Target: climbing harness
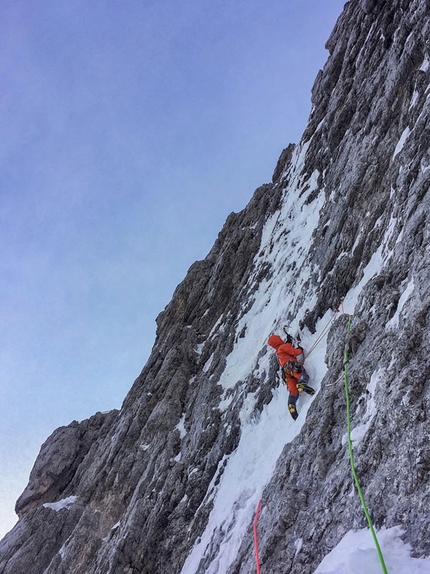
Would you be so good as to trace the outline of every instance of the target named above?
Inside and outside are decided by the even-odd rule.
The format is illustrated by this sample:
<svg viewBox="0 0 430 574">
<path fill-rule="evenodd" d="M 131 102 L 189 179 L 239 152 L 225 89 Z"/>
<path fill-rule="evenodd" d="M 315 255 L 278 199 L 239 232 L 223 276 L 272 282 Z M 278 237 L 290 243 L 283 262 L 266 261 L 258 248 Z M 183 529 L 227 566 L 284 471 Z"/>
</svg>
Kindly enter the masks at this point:
<svg viewBox="0 0 430 574">
<path fill-rule="evenodd" d="M 346 342 L 344 350 L 344 380 L 346 404 L 347 424 L 347 435 L 349 456 L 352 473 L 359 496 L 363 510 L 370 528 L 378 554 L 382 569 L 384 574 L 388 574 L 388 573 L 379 543 L 376 534 L 373 523 L 367 508 L 363 493 L 361 489 L 354 462 L 351 435 L 351 427 L 350 404 L 348 382 L 348 342 Z M 352 316 L 350 316 L 348 323 L 348 333 L 349 333 L 352 320 Z"/>
<path fill-rule="evenodd" d="M 258 541 L 257 526 L 259 514 L 261 506 L 261 500 L 259 500 L 254 520 L 254 545 L 256 564 L 257 574 L 260 574 L 260 563 L 259 556 Z"/>
<path fill-rule="evenodd" d="M 290 360 L 285 364 L 281 367 L 282 373 L 285 378 L 295 377 L 293 376 L 296 374 L 303 373 L 304 371 L 304 367 L 300 364 L 293 360 Z"/>
</svg>

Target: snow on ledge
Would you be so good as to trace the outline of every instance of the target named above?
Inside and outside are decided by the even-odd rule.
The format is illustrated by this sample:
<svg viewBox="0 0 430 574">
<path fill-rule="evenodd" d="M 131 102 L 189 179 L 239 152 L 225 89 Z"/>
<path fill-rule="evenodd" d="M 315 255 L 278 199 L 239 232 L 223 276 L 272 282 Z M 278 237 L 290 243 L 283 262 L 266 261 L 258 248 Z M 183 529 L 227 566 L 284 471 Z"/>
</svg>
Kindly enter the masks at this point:
<svg viewBox="0 0 430 574">
<path fill-rule="evenodd" d="M 47 503 L 43 504 L 43 507 L 51 509 L 57 512 L 63 509 L 65 509 L 69 510 L 70 507 L 76 502 L 78 497 L 76 496 L 71 496 L 54 503 Z"/>
</svg>

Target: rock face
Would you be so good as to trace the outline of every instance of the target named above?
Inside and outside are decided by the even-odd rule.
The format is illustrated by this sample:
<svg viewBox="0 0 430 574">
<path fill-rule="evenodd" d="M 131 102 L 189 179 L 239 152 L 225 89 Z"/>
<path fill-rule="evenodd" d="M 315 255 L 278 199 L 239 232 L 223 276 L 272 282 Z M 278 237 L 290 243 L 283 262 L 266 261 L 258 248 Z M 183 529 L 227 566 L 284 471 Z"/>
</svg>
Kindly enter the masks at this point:
<svg viewBox="0 0 430 574">
<path fill-rule="evenodd" d="M 0 544 L 0 574 L 118 574 L 211 573 L 246 574 L 255 570 L 252 542 L 252 521 L 256 501 L 261 497 L 260 554 L 265 573 L 310 574 L 349 529 L 367 526 L 358 496 L 354 495 L 345 438 L 345 399 L 341 381 L 344 346 L 349 348 L 349 378 L 355 464 L 376 527 L 400 525 L 416 556 L 430 555 L 429 509 L 430 285 L 429 221 L 430 153 L 430 3 L 426 0 L 350 0 L 326 45 L 331 55 L 316 80 L 312 94 L 313 108 L 301 142 L 283 151 L 270 184 L 260 187 L 242 213 L 231 214 L 207 258 L 194 264 L 157 320 L 157 337 L 148 362 L 127 396 L 121 409 L 55 430 L 42 447 L 26 489 L 17 502 L 19 522 Z M 318 394 L 299 400 L 299 420 L 292 421 L 286 408 L 286 391 L 276 378 L 277 368 L 265 339 L 284 324 L 301 329 L 304 346 L 309 349 L 326 323 L 328 334 L 305 362 Z M 248 466 L 242 453 L 257 453 L 263 428 L 270 431 L 273 442 Z M 269 416 L 278 403 L 282 405 L 277 417 Z"/>
</svg>

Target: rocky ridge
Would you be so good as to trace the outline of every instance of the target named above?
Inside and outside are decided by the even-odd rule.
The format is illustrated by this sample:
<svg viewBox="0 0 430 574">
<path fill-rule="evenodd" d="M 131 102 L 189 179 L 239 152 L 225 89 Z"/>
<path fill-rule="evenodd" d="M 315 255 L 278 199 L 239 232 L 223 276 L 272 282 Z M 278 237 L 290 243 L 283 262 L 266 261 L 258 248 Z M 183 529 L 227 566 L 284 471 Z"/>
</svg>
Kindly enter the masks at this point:
<svg viewBox="0 0 430 574">
<path fill-rule="evenodd" d="M 330 57 L 314 83 L 311 115 L 300 143 L 286 147 L 277 164 L 272 182 L 259 188 L 244 211 L 230 215 L 206 259 L 195 263 L 157 320 L 157 338 L 148 361 L 120 409 L 56 430 L 41 448 L 27 487 L 15 506 L 21 520 L 0 544 L 0 574 L 61 574 L 216 573 L 243 574 L 255 571 L 252 543 L 252 513 L 260 496 L 263 504 L 259 522 L 261 562 L 265 572 L 310 574 L 349 529 L 367 525 L 357 496 L 351 496 L 352 480 L 345 443 L 345 398 L 337 380 L 342 371 L 344 347 L 348 341 L 352 422 L 358 437 L 354 449 L 356 467 L 376 526 L 400 525 L 416 556 L 429 555 L 430 453 L 428 446 L 430 291 L 429 236 L 430 138 L 429 111 L 430 83 L 430 2 L 420 0 L 350 0 L 327 43 Z M 326 368 L 322 369 L 316 352 L 306 361 L 318 393 L 312 401 L 301 400 L 299 421 L 291 421 L 276 375 L 277 367 L 266 345 L 266 337 L 284 324 L 300 329 L 309 348 L 327 318 L 333 319 L 324 348 Z M 273 422 L 273 435 L 279 443 L 276 457 L 261 459 L 261 484 L 245 478 L 228 517 L 217 521 L 222 495 L 237 453 L 254 449 L 245 431 L 250 423 L 257 432 L 278 400 L 286 413 Z M 294 426 L 297 437 L 282 442 L 278 428 Z M 348 315 L 354 315 L 350 334 L 347 330 Z M 57 511 L 51 504 L 69 500 Z"/>
</svg>

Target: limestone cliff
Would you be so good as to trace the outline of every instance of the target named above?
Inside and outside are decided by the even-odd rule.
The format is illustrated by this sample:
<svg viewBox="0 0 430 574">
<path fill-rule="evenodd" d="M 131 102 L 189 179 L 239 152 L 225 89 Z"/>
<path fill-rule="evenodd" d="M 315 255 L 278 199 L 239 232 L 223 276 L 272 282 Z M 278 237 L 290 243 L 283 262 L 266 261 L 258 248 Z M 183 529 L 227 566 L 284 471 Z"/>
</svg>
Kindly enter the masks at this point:
<svg viewBox="0 0 430 574">
<path fill-rule="evenodd" d="M 206 259 L 195 263 L 157 320 L 157 338 L 148 361 L 120 409 L 56 430 L 42 447 L 26 489 L 17 502 L 19 522 L 0 544 L 0 574 L 176 574 L 215 573 L 244 574 L 253 572 L 252 521 L 257 500 L 263 503 L 259 525 L 261 562 L 266 573 L 310 574 L 347 531 L 367 525 L 358 498 L 354 493 L 345 438 L 345 399 L 342 386 L 343 348 L 349 346 L 350 391 L 356 467 L 376 527 L 401 525 L 416 557 L 430 555 L 428 511 L 430 504 L 429 398 L 430 394 L 430 255 L 429 251 L 430 123 L 430 3 L 426 0 L 350 0 L 327 43 L 330 57 L 314 83 L 311 115 L 300 143 L 286 147 L 277 164 L 272 182 L 259 188 L 244 211 L 230 215 Z M 317 395 L 299 399 L 299 419 L 293 422 L 286 408 L 287 392 L 277 377 L 277 365 L 265 340 L 284 325 L 301 333 L 305 351 L 313 349 L 305 362 Z M 353 315 L 352 330 L 347 332 L 348 317 Z"/>
</svg>

